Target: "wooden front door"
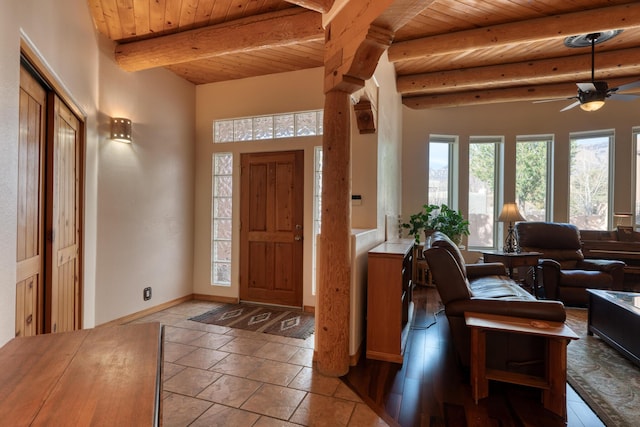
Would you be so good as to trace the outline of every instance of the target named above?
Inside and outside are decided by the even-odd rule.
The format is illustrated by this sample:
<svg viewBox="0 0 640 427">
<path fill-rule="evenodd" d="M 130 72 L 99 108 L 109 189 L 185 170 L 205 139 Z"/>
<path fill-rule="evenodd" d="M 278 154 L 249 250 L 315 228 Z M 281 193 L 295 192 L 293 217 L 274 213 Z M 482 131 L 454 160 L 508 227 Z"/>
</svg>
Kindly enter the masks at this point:
<svg viewBox="0 0 640 427">
<path fill-rule="evenodd" d="M 240 296 L 241 300 L 300 307 L 302 306 L 303 220 L 303 151 L 243 154 L 241 158 L 241 183 Z"/>
<path fill-rule="evenodd" d="M 63 332 L 81 328 L 81 268 L 80 247 L 82 200 L 81 195 L 82 155 L 82 141 L 81 122 L 53 91 L 22 65 L 20 73 L 18 191 L 16 311 L 16 336 L 28 336 L 48 332 Z"/>
<path fill-rule="evenodd" d="M 15 336 L 31 336 L 42 332 L 43 326 L 42 321 L 44 270 L 44 158 L 46 135 L 46 111 L 47 95 L 45 89 L 21 66 L 20 75 L 19 123 L 18 193 L 17 250 L 16 315 Z"/>
</svg>

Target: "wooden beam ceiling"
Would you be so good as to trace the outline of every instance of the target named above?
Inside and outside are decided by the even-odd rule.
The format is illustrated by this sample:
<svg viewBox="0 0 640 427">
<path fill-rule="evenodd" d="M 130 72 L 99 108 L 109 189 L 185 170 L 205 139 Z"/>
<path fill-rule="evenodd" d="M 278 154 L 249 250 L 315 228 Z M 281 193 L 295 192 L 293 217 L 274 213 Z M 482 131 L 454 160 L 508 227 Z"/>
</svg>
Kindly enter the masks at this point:
<svg viewBox="0 0 640 427">
<path fill-rule="evenodd" d="M 114 56 L 120 67 L 128 71 L 135 71 L 205 59 L 223 55 L 259 50 L 264 48 L 297 44 L 301 42 L 324 40 L 324 32 L 321 15 L 315 12 L 292 8 L 272 13 L 254 16 L 226 23 L 129 43 L 117 44 Z"/>
<path fill-rule="evenodd" d="M 389 58 L 391 62 L 395 62 L 429 56 L 460 52 L 477 49 L 493 48 L 516 43 L 540 41 L 551 39 L 562 39 L 568 36 L 617 29 L 625 29 L 640 26 L 640 3 L 623 5 L 565 14 L 474 29 L 438 35 L 395 43 L 389 48 Z"/>
<path fill-rule="evenodd" d="M 397 77 L 397 90 L 403 94 L 413 94 L 422 92 L 439 93 L 450 91 L 458 91 L 475 89 L 479 87 L 488 88 L 507 85 L 512 86 L 518 86 L 528 84 L 540 84 L 561 78 L 576 81 L 590 81 L 591 65 L 591 55 L 587 54 L 558 58 L 509 64 L 480 67 L 403 76 Z M 596 70 L 598 79 L 605 79 L 608 74 L 619 70 L 622 63 L 625 64 L 624 72 L 628 75 L 640 74 L 640 47 L 620 50 L 603 52 L 598 53 Z"/>
<path fill-rule="evenodd" d="M 564 83 L 560 84 L 554 84 L 493 89 L 485 90 L 475 90 L 403 97 L 403 105 L 415 109 L 444 108 L 474 105 L 521 101 L 558 101 L 567 100 L 567 104 L 571 103 L 569 99 L 577 95 L 577 86 L 572 83 Z M 631 81 L 628 79 L 607 80 L 609 87 L 617 87 Z M 559 102 L 559 109 L 566 106 Z"/>
<path fill-rule="evenodd" d="M 322 13 L 326 13 L 330 10 L 334 3 L 334 0 L 284 0 L 289 3 L 297 5 L 307 9 Z"/>
</svg>

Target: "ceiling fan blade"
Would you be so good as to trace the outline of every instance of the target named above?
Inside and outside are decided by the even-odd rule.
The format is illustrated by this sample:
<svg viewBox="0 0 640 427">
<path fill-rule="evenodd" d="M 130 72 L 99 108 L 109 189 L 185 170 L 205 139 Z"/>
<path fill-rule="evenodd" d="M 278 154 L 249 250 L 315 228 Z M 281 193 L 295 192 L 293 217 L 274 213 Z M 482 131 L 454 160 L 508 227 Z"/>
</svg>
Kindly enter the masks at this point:
<svg viewBox="0 0 640 427">
<path fill-rule="evenodd" d="M 558 98 L 539 100 L 534 101 L 531 103 L 546 103 L 551 102 L 564 101 L 574 99 L 576 99 L 576 97 L 570 97 L 568 98 Z"/>
<path fill-rule="evenodd" d="M 576 84 L 581 91 L 586 92 L 592 91 L 596 91 L 597 89 L 593 82 L 588 82 L 590 83 L 576 83 Z"/>
<path fill-rule="evenodd" d="M 609 97 L 609 98 L 617 100 L 630 101 L 637 99 L 640 95 L 640 94 L 626 94 L 612 93 Z"/>
<path fill-rule="evenodd" d="M 640 87 L 640 80 L 638 81 L 637 81 L 622 85 L 616 88 L 612 89 L 612 91 L 620 92 L 632 89 L 638 87 Z"/>
<path fill-rule="evenodd" d="M 563 112 L 575 107 L 581 104 L 579 100 L 567 106 L 561 110 L 559 111 Z"/>
</svg>

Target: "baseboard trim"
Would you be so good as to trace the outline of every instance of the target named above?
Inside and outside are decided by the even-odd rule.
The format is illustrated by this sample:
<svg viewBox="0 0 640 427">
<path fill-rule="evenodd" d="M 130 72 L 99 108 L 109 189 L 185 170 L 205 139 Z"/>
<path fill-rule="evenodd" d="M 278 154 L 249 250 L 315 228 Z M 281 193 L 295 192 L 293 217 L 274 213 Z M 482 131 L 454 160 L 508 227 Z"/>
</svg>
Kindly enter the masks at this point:
<svg viewBox="0 0 640 427">
<path fill-rule="evenodd" d="M 193 299 L 198 300 L 214 302 L 226 303 L 229 304 L 236 304 L 239 302 L 239 298 L 231 297 L 225 297 L 212 295 L 198 294 L 193 294 Z"/>
<path fill-rule="evenodd" d="M 149 315 L 166 309 L 194 299 L 194 295 L 190 294 L 167 302 L 126 316 L 121 317 L 105 323 L 95 326 L 98 327 L 106 327 L 122 325 L 139 319 Z"/>
<path fill-rule="evenodd" d="M 310 313 L 315 315 L 315 306 L 310 306 L 304 305 L 303 307 L 303 311 Z"/>
</svg>

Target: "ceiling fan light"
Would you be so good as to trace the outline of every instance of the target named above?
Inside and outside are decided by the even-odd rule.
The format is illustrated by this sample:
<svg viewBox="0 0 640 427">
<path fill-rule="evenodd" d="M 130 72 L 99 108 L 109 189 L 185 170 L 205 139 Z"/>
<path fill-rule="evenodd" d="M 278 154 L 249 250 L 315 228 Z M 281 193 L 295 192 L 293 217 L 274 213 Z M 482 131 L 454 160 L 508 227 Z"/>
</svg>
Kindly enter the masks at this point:
<svg viewBox="0 0 640 427">
<path fill-rule="evenodd" d="M 597 101 L 592 101 L 581 104 L 580 107 L 582 110 L 591 112 L 599 110 L 603 105 L 604 107 L 604 101 L 600 100 L 595 100 Z"/>
</svg>

